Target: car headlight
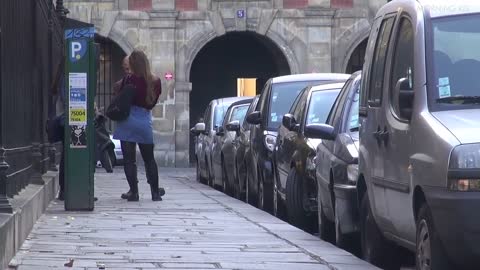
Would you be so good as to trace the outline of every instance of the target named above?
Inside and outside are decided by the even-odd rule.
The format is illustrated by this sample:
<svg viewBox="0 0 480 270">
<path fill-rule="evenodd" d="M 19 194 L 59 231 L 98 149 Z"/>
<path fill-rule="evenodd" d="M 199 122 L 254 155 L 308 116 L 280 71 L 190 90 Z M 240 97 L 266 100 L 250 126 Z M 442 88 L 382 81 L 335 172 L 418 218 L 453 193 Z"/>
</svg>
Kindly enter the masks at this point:
<svg viewBox="0 0 480 270">
<path fill-rule="evenodd" d="M 270 135 L 271 134 L 266 134 L 264 139 L 264 143 L 267 149 L 271 152 L 273 152 L 274 149 L 276 144 L 276 136 Z"/>
<path fill-rule="evenodd" d="M 448 186 L 450 190 L 457 191 L 480 191 L 480 144 L 468 144 L 457 146 L 452 152 L 449 164 L 449 182 Z"/>
<path fill-rule="evenodd" d="M 358 178 L 359 173 L 358 168 L 358 164 L 351 164 L 347 166 L 347 177 L 349 182 L 352 183 L 356 183 Z"/>
</svg>

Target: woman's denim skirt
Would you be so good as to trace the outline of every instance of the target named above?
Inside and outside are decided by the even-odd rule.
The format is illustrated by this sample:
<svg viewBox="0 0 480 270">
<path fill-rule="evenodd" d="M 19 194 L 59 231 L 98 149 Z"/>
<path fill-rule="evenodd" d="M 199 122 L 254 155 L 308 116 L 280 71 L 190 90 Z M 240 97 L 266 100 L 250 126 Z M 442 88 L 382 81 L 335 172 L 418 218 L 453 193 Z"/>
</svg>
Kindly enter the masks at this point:
<svg viewBox="0 0 480 270">
<path fill-rule="evenodd" d="M 136 106 L 132 106 L 131 108 L 129 117 L 123 121 L 116 122 L 116 126 L 113 137 L 114 139 L 122 141 L 133 142 L 141 144 L 153 144 L 152 116 L 151 111 L 141 107 Z"/>
</svg>

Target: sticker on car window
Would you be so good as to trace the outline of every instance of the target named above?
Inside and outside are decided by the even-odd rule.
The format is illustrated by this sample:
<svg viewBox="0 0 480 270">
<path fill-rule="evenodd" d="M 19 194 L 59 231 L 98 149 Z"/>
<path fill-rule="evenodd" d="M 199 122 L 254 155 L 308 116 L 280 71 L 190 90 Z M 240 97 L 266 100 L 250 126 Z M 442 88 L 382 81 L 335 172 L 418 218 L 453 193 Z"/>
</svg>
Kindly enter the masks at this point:
<svg viewBox="0 0 480 270">
<path fill-rule="evenodd" d="M 438 88 L 439 94 L 439 98 L 451 97 L 451 91 L 450 87 L 449 78 L 447 77 L 441 77 L 443 78 L 439 78 Z"/>
<path fill-rule="evenodd" d="M 271 121 L 273 122 L 277 122 L 278 118 L 276 113 L 271 113 Z"/>
</svg>

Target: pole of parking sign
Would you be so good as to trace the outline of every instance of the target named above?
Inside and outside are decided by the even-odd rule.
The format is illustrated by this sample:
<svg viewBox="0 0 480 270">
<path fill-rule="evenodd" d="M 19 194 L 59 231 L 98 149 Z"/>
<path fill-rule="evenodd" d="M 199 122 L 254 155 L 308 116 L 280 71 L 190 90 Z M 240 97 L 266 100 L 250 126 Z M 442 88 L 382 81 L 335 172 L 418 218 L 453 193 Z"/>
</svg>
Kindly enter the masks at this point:
<svg viewBox="0 0 480 270">
<path fill-rule="evenodd" d="M 66 27 L 65 33 L 66 45 L 66 69 L 65 80 L 67 88 L 66 98 L 67 104 L 67 114 L 65 134 L 65 210 L 93 210 L 94 206 L 94 150 L 95 146 L 94 139 L 94 128 L 93 124 L 94 114 L 94 94 L 96 83 L 96 76 L 93 46 L 94 30 L 93 26 L 80 23 L 77 25 Z"/>
</svg>

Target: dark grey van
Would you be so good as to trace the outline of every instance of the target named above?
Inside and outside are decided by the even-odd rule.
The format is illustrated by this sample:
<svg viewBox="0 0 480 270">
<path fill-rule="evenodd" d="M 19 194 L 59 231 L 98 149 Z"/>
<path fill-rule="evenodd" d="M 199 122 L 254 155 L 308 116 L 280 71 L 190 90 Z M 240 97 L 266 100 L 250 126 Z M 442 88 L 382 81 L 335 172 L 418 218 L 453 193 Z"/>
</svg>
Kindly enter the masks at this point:
<svg viewBox="0 0 480 270">
<path fill-rule="evenodd" d="M 360 115 L 360 138 L 358 190 L 360 207 L 360 225 L 363 256 L 368 260 L 380 265 L 390 258 L 391 242 L 416 252 L 417 269 L 479 269 L 480 265 L 480 48 L 480 2 L 468 0 L 447 1 L 443 0 L 394 0 L 383 7 L 376 16 L 370 36 L 362 76 Z"/>
</svg>

